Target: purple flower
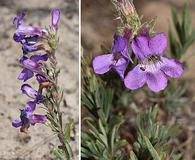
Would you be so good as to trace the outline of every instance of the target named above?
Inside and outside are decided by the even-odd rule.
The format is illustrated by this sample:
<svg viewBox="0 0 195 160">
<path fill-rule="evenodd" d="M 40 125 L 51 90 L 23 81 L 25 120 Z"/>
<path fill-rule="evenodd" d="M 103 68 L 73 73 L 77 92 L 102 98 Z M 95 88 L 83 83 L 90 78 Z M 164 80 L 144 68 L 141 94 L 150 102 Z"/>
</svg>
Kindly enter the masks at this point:
<svg viewBox="0 0 195 160">
<path fill-rule="evenodd" d="M 44 115 L 33 114 L 34 111 L 36 107 L 36 103 L 31 101 L 29 101 L 26 105 L 24 109 L 22 111 L 21 109 L 20 120 L 16 120 L 12 121 L 12 126 L 17 127 L 15 128 L 21 127 L 20 130 L 22 132 L 27 132 L 28 128 L 32 125 L 35 125 L 37 123 L 45 123 L 47 119 L 48 118 Z"/>
<path fill-rule="evenodd" d="M 165 33 L 159 33 L 151 37 L 146 34 L 142 35 L 140 35 L 132 40 L 132 47 L 133 51 L 138 59 L 140 61 L 138 65 L 133 68 L 127 75 L 124 80 L 125 86 L 129 89 L 134 90 L 140 88 L 146 83 L 151 90 L 155 92 L 158 92 L 166 88 L 168 79 L 168 76 L 173 78 L 177 78 L 180 77 L 184 70 L 183 65 L 178 61 L 174 59 L 162 57 L 163 54 L 167 46 L 167 41 Z"/>
<path fill-rule="evenodd" d="M 36 74 L 36 78 L 39 83 L 47 82 L 47 79 L 43 76 L 39 74 Z"/>
<path fill-rule="evenodd" d="M 24 82 L 33 77 L 34 75 L 34 73 L 30 70 L 26 68 L 25 67 L 19 75 L 18 78 L 19 80 L 23 80 Z"/>
<path fill-rule="evenodd" d="M 30 85 L 27 84 L 23 84 L 21 87 L 22 93 L 25 94 L 31 98 L 34 99 L 37 104 L 40 103 L 42 103 L 44 101 L 45 97 L 39 92 L 33 89 Z"/>
<path fill-rule="evenodd" d="M 33 27 L 29 25 L 26 26 L 22 25 L 23 17 L 24 19 L 25 14 L 23 11 L 19 16 L 14 18 L 13 22 L 16 26 L 17 29 L 13 37 L 16 42 L 20 42 L 22 45 L 23 54 L 28 54 L 26 53 L 37 51 L 43 49 L 41 44 L 37 45 L 37 43 L 42 41 L 44 36 L 48 34 L 46 30 L 41 28 Z"/>
<path fill-rule="evenodd" d="M 56 9 L 54 9 L 55 10 L 52 10 L 51 15 L 52 17 L 51 24 L 54 28 L 58 28 L 57 27 L 60 17 L 60 10 Z"/>
<path fill-rule="evenodd" d="M 36 54 L 38 55 L 34 55 L 30 57 L 30 61 L 31 60 L 34 62 L 38 63 L 43 61 L 47 61 L 48 59 L 48 55 L 46 54 L 42 55 L 40 54 Z"/>
<path fill-rule="evenodd" d="M 33 27 L 29 25 L 23 25 L 22 22 L 25 16 L 25 13 L 24 12 L 20 13 L 17 17 L 14 18 L 13 23 L 13 25 L 14 23 L 17 29 L 14 34 L 13 39 L 17 42 L 21 42 L 25 37 L 34 36 L 39 36 L 41 37 L 48 34 L 46 30 L 41 28 L 35 27 Z"/>
<path fill-rule="evenodd" d="M 32 78 L 34 74 L 33 72 L 37 73 L 41 73 L 41 64 L 38 62 L 47 61 L 48 59 L 48 55 L 46 54 L 42 55 L 34 55 L 30 57 L 30 59 L 25 56 L 24 56 L 20 59 L 20 63 L 24 68 L 20 74 L 19 75 L 18 79 L 21 80 L 26 81 L 31 78 Z"/>
<path fill-rule="evenodd" d="M 19 60 L 20 62 L 20 63 L 23 67 L 35 72 L 38 72 L 40 70 L 41 66 L 40 64 L 35 61 L 32 61 L 34 60 L 27 58 L 29 57 L 24 56 Z"/>
<path fill-rule="evenodd" d="M 23 52 L 24 55 L 28 54 L 30 52 L 39 51 L 37 50 L 42 50 L 43 48 L 41 44 L 37 45 L 37 43 L 41 41 L 41 37 L 40 39 L 39 36 L 35 35 L 37 36 L 28 37 L 24 37 L 20 43 L 22 44 L 22 48 Z"/>
<path fill-rule="evenodd" d="M 39 46 L 31 45 L 27 45 L 25 42 L 23 45 L 22 43 L 22 47 L 23 53 L 24 55 L 30 52 L 32 52 L 37 51 L 43 49 Z"/>
<path fill-rule="evenodd" d="M 102 55 L 96 56 L 93 61 L 93 68 L 95 73 L 98 74 L 103 74 L 113 69 L 118 73 L 122 80 L 123 78 L 124 80 L 124 74 L 128 64 L 129 60 L 132 62 L 129 51 L 129 43 L 130 33 L 128 32 L 126 32 L 124 36 L 121 36 L 117 34 L 114 35 L 114 40 L 111 53 Z"/>
</svg>

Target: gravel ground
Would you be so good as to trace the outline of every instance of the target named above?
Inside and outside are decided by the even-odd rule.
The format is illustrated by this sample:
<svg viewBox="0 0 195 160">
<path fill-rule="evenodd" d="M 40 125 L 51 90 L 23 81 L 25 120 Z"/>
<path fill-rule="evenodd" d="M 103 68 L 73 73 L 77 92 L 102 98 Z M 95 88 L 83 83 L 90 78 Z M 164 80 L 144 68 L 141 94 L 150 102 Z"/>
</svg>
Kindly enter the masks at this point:
<svg viewBox="0 0 195 160">
<path fill-rule="evenodd" d="M 59 83 L 65 91 L 65 97 L 68 107 L 62 107 L 63 113 L 64 111 L 65 122 L 69 117 L 74 119 L 77 133 L 78 133 L 78 120 L 79 122 L 78 103 L 79 102 L 78 95 L 79 76 L 78 65 L 79 52 L 78 41 L 79 26 L 78 19 L 78 1 L 68 0 L 32 0 L 1 0 L 0 3 L 0 64 L 0 119 L 0 160 L 7 160 L 21 159 L 28 160 L 44 160 L 55 159 L 51 152 L 54 146 L 58 145 L 58 139 L 46 125 L 35 125 L 35 127 L 30 128 L 28 135 L 20 133 L 18 129 L 13 128 L 11 125 L 11 121 L 19 116 L 19 110 L 24 106 L 28 99 L 26 96 L 21 93 L 20 89 L 22 82 L 16 79 L 22 68 L 18 64 L 18 59 L 22 54 L 20 46 L 12 40 L 12 36 L 16 28 L 12 24 L 12 18 L 22 10 L 27 12 L 27 16 L 25 18 L 25 23 L 30 23 L 34 25 L 38 25 L 43 27 L 50 24 L 50 10 L 53 8 L 58 8 L 62 11 L 59 29 L 60 43 L 57 52 L 57 57 L 61 71 L 59 79 Z M 76 136 L 76 140 L 71 143 L 74 150 L 75 159 L 78 159 L 78 134 Z M 38 87 L 34 80 L 28 81 L 33 84 L 34 87 Z M 36 112 L 41 114 L 43 111 L 40 106 Z"/>
</svg>

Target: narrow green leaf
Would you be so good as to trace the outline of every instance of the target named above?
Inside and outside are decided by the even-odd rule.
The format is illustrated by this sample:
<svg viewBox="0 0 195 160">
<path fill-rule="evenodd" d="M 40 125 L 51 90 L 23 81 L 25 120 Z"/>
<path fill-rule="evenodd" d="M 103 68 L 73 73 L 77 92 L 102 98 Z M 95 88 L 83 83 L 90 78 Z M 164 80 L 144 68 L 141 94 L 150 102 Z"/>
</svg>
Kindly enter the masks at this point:
<svg viewBox="0 0 195 160">
<path fill-rule="evenodd" d="M 73 152 L 71 147 L 69 143 L 65 143 L 66 151 L 67 151 L 66 156 L 68 160 L 70 159 L 71 160 L 73 156 Z"/>
<path fill-rule="evenodd" d="M 72 124 L 71 123 L 67 123 L 69 124 L 66 124 L 66 126 L 64 130 L 64 137 L 67 142 L 70 142 L 71 134 L 72 126 L 71 128 Z"/>
<path fill-rule="evenodd" d="M 138 159 L 133 151 L 130 151 L 130 160 L 138 160 Z"/>
<path fill-rule="evenodd" d="M 144 138 L 144 139 L 148 149 L 150 153 L 154 160 L 161 160 L 157 152 L 149 140 L 145 135 Z"/>
<path fill-rule="evenodd" d="M 53 150 L 53 154 L 58 158 L 61 160 L 65 160 L 64 156 L 63 155 L 60 150 L 61 149 L 55 148 Z"/>
<path fill-rule="evenodd" d="M 186 3 L 183 11 L 183 16 L 182 29 L 184 33 L 183 32 L 184 36 L 183 39 L 184 37 L 184 42 L 187 41 L 190 35 L 191 30 L 190 32 L 191 19 L 190 14 L 189 7 L 188 3 Z"/>
<path fill-rule="evenodd" d="M 98 119 L 99 127 L 101 131 L 104 136 L 107 136 L 106 130 L 105 129 L 100 119 L 99 121 Z"/>
<path fill-rule="evenodd" d="M 111 141 L 110 147 L 113 152 L 114 150 L 114 145 L 116 137 L 116 131 L 117 133 L 116 125 L 112 130 L 111 134 L 111 138 L 110 143 Z"/>
</svg>

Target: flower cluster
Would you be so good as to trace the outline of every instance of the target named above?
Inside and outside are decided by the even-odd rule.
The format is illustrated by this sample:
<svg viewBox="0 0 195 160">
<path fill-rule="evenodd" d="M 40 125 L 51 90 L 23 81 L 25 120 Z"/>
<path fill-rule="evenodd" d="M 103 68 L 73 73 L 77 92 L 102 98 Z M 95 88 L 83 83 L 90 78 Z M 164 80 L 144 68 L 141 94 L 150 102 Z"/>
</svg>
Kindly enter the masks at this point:
<svg viewBox="0 0 195 160">
<path fill-rule="evenodd" d="M 35 125 L 37 123 L 45 123 L 47 120 L 47 116 L 45 115 L 34 114 L 35 109 L 37 104 L 43 103 L 46 99 L 46 95 L 42 94 L 42 87 L 46 82 L 47 86 L 51 81 L 50 74 L 49 76 L 50 71 L 47 67 L 46 62 L 50 59 L 51 61 L 53 56 L 53 51 L 55 48 L 56 42 L 57 40 L 56 35 L 58 24 L 60 17 L 60 11 L 56 9 L 51 12 L 51 25 L 49 29 L 46 29 L 38 27 L 34 27 L 30 25 L 24 25 L 23 20 L 26 14 L 23 12 L 18 16 L 14 18 L 13 23 L 16 27 L 16 30 L 13 36 L 13 38 L 16 42 L 20 44 L 23 52 L 22 56 L 19 60 L 19 62 L 23 68 L 17 79 L 27 82 L 30 78 L 35 77 L 38 83 L 39 83 L 39 87 L 38 91 L 34 89 L 28 84 L 24 83 L 21 87 L 21 92 L 31 98 L 31 99 L 25 106 L 21 111 L 20 116 L 20 120 L 14 120 L 11 124 L 15 127 L 20 127 L 20 132 L 26 132 L 31 125 Z"/>
<path fill-rule="evenodd" d="M 139 29 L 127 27 L 129 25 L 125 25 L 127 29 L 124 30 L 124 36 L 117 34 L 114 35 L 114 40 L 111 53 L 97 56 L 93 59 L 93 69 L 96 74 L 104 74 L 112 69 L 116 71 L 124 82 L 127 89 L 134 90 L 140 88 L 147 84 L 150 89 L 155 92 L 158 92 L 165 89 L 167 85 L 168 81 L 168 77 L 177 78 L 181 76 L 184 70 L 183 65 L 178 61 L 174 59 L 168 58 L 162 56 L 165 51 L 167 47 L 167 39 L 165 33 L 149 34 L 151 33 L 149 28 L 145 26 L 138 26 Z M 130 71 L 125 75 L 126 70 L 129 62 L 132 62 L 130 55 L 130 48 L 132 50 L 139 63 Z M 132 5 L 127 4 L 126 0 L 124 1 L 119 1 L 127 7 L 129 6 L 130 10 L 132 10 Z M 122 9 L 124 8 L 122 4 Z M 135 31 L 137 33 L 134 35 Z M 133 26 L 137 26 L 136 27 L 140 24 Z"/>
</svg>

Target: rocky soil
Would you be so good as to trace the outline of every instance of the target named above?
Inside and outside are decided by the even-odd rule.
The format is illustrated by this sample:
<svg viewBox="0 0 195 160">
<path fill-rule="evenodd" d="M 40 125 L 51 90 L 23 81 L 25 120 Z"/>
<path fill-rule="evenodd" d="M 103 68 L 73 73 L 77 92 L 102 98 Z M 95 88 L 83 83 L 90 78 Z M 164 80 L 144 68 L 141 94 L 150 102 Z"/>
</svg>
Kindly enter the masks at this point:
<svg viewBox="0 0 195 160">
<path fill-rule="evenodd" d="M 22 54 L 20 46 L 11 39 L 16 28 L 12 24 L 12 18 L 21 11 L 26 11 L 27 15 L 25 18 L 25 23 L 44 27 L 50 24 L 50 12 L 52 8 L 58 8 L 62 10 L 59 28 L 60 43 L 57 52 L 57 57 L 61 71 L 59 79 L 59 83 L 65 91 L 65 97 L 68 107 L 61 106 L 65 117 L 64 124 L 68 118 L 73 118 L 76 125 L 76 131 L 75 140 L 71 144 L 74 150 L 75 159 L 78 159 L 78 130 L 79 114 L 78 112 L 79 108 L 78 104 L 79 100 L 78 97 L 79 73 L 78 69 L 79 65 L 79 48 L 78 44 L 79 40 L 79 29 L 78 0 L 24 0 L 1 0 L 0 3 L 0 67 L 0 140 L 0 160 L 50 160 L 48 159 L 54 160 L 55 158 L 52 153 L 52 149 L 59 144 L 58 139 L 46 125 L 36 125 L 30 129 L 28 135 L 20 133 L 18 129 L 13 128 L 11 125 L 11 120 L 18 118 L 20 113 L 19 109 L 23 108 L 23 107 L 29 98 L 22 94 L 20 89 L 22 82 L 16 79 L 21 70 L 18 60 Z M 36 113 L 44 113 L 40 106 L 36 111 Z M 35 80 L 28 81 L 34 84 L 33 87 L 37 87 Z"/>
</svg>

